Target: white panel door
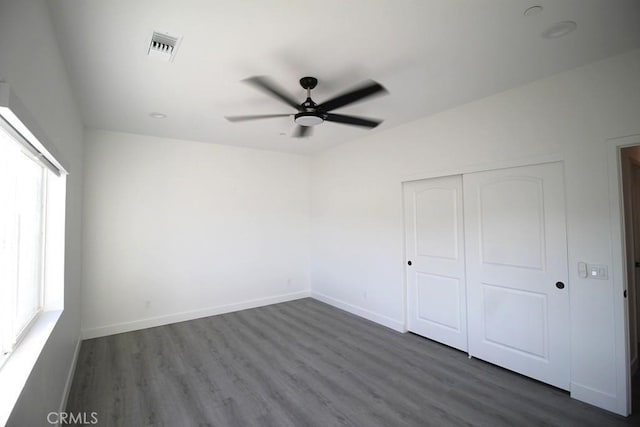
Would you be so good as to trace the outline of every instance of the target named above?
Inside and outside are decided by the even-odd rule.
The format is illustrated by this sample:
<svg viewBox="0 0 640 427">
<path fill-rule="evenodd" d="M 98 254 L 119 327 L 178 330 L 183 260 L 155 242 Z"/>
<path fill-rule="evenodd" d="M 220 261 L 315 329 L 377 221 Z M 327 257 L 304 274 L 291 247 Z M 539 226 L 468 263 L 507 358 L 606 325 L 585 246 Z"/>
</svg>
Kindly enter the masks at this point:
<svg viewBox="0 0 640 427">
<path fill-rule="evenodd" d="M 476 173 L 464 175 L 465 239 L 467 270 L 469 354 L 558 387 L 568 390 L 570 385 L 570 363 L 569 290 L 567 286 L 567 250 L 562 165 L 558 163 L 546 164 Z"/>
<path fill-rule="evenodd" d="M 467 349 L 466 301 L 462 196 L 462 177 L 458 176 L 431 179 L 406 183 L 404 187 L 406 248 L 407 259 L 408 329 L 413 332 L 464 351 Z"/>
</svg>

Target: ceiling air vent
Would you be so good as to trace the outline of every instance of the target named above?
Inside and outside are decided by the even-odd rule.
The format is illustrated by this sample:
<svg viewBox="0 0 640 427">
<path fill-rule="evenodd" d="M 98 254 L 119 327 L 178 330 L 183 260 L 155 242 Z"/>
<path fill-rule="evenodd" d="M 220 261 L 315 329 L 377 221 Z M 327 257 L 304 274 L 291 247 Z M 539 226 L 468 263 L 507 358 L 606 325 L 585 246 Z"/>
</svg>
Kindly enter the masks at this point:
<svg viewBox="0 0 640 427">
<path fill-rule="evenodd" d="M 156 32 L 153 32 L 148 50 L 148 56 L 150 57 L 168 62 L 172 61 L 175 56 L 177 49 L 179 38 Z"/>
</svg>

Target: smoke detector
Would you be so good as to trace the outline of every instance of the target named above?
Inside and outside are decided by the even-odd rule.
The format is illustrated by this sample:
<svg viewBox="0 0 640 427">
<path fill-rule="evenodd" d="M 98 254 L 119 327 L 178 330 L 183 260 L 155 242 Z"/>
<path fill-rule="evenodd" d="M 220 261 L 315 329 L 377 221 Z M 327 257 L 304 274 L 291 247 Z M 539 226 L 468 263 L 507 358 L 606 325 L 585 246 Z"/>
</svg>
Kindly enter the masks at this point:
<svg viewBox="0 0 640 427">
<path fill-rule="evenodd" d="M 149 57 L 161 60 L 166 62 L 170 62 L 174 59 L 180 39 L 178 37 L 174 37 L 167 34 L 154 31 L 149 44 L 147 53 Z"/>
</svg>

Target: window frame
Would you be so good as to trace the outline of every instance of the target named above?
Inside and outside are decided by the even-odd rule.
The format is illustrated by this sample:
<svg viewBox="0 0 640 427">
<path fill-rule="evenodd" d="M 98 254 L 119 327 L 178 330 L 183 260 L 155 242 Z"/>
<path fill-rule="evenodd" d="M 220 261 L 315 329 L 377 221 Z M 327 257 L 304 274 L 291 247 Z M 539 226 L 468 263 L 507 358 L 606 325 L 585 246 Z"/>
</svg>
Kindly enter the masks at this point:
<svg viewBox="0 0 640 427">
<path fill-rule="evenodd" d="M 19 342 L 0 367 L 0 425 L 4 425 L 8 420 L 18 399 L 50 336 L 60 319 L 64 309 L 65 266 L 66 214 L 67 170 L 64 160 L 32 116 L 6 82 L 0 82 L 0 116 L 5 124 L 9 125 L 8 130 L 19 137 L 18 141 L 48 169 L 48 181 L 46 187 L 46 209 L 43 246 L 45 253 L 42 267 L 44 271 L 43 277 L 44 281 L 41 312 L 30 323 L 19 338 Z"/>
<path fill-rule="evenodd" d="M 4 119 L 0 116 L 0 132 L 5 134 L 0 137 L 7 137 L 13 141 L 8 142 L 17 144 L 17 155 L 24 155 L 28 160 L 33 162 L 41 168 L 40 199 L 39 203 L 40 227 L 40 241 L 38 265 L 37 302 L 37 308 L 26 323 L 18 331 L 17 319 L 19 291 L 19 282 L 13 283 L 12 289 L 5 295 L 0 288 L 0 295 L 8 297 L 1 308 L 0 317 L 0 369 L 19 345 L 44 311 L 45 301 L 45 288 L 47 244 L 47 225 L 48 183 L 50 178 L 51 168 L 41 160 L 42 156 L 34 155 L 33 150 L 26 147 L 26 143 Z M 20 250 L 18 245 L 16 256 L 19 264 Z M 21 237 L 17 237 L 18 243 Z"/>
</svg>

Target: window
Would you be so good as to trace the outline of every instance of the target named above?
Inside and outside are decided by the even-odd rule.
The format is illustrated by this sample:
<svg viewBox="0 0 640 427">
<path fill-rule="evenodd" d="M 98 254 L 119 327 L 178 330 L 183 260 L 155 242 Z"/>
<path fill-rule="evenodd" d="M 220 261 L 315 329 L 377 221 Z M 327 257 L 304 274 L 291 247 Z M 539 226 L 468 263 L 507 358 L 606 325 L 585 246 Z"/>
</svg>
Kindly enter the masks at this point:
<svg viewBox="0 0 640 427">
<path fill-rule="evenodd" d="M 53 154 L 57 154 L 55 148 L 47 139 L 23 105 L 10 89 L 6 82 L 0 82 L 0 395 L 0 425 L 4 425 L 20 395 L 37 360 L 62 313 L 64 302 L 64 271 L 65 235 L 66 171 Z"/>
<path fill-rule="evenodd" d="M 40 161 L 21 144 L 16 141 L 3 126 L 0 130 L 0 215 L 0 263 L 2 267 L 0 279 L 0 335 L 0 364 L 5 360 L 43 308 L 44 227 L 47 177 L 50 173 Z"/>
<path fill-rule="evenodd" d="M 51 154 L 24 124 L 13 111 L 4 105 L 6 99 L 0 99 L 0 371 L 44 312 L 61 311 L 63 298 L 64 230 L 64 213 L 66 178 L 64 170 Z M 7 93 L 0 90 L 0 98 Z"/>
</svg>

